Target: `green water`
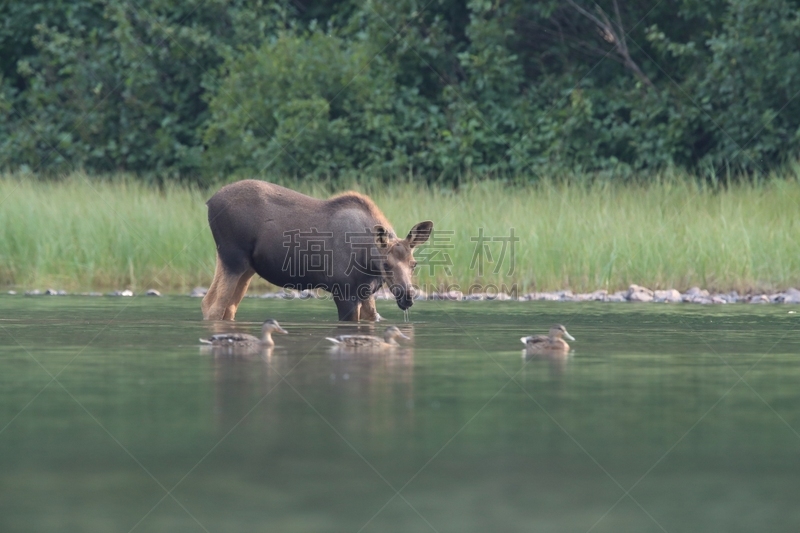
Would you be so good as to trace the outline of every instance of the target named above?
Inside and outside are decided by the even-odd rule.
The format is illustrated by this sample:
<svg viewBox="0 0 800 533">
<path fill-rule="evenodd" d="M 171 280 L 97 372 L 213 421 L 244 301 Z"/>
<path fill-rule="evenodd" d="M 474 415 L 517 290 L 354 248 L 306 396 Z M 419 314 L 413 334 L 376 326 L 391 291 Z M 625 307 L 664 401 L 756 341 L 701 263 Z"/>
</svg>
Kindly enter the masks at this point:
<svg viewBox="0 0 800 533">
<path fill-rule="evenodd" d="M 411 310 L 414 348 L 383 356 L 348 356 L 329 353 L 324 336 L 341 333 L 332 302 L 245 300 L 235 326 L 255 334 L 261 320 L 273 316 L 290 332 L 270 354 L 233 358 L 200 351 L 196 338 L 210 334 L 210 325 L 199 321 L 199 300 L 187 298 L 105 298 L 0 296 L 0 532 L 254 532 L 490 532 L 798 531 L 800 527 L 800 335 L 798 307 L 468 302 L 418 302 Z M 552 322 L 562 322 L 577 339 L 572 357 L 523 359 L 519 336 L 544 332 Z M 402 313 L 390 302 L 378 302 L 389 323 L 402 322 Z"/>
</svg>

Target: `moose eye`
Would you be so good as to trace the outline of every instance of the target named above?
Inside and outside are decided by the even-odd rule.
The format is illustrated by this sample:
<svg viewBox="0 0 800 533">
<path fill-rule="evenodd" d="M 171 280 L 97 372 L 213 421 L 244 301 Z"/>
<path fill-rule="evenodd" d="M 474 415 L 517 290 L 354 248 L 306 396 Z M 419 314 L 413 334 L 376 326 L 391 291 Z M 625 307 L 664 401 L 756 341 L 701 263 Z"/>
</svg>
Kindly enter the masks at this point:
<svg viewBox="0 0 800 533">
<path fill-rule="evenodd" d="M 390 270 L 390 264 L 388 262 L 384 262 L 383 265 L 383 269 L 386 271 Z"/>
</svg>

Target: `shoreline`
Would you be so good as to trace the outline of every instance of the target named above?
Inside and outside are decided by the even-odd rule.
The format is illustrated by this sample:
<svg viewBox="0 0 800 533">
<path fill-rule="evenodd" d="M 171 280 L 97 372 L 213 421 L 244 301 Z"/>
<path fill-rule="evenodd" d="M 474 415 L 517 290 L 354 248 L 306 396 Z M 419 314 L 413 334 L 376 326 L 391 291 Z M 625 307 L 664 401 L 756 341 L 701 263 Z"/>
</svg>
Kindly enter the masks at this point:
<svg viewBox="0 0 800 533">
<path fill-rule="evenodd" d="M 693 287 L 683 293 L 675 289 L 661 290 L 653 290 L 637 285 L 631 285 L 627 290 L 610 293 L 603 289 L 587 293 L 574 293 L 570 290 L 546 292 L 533 292 L 521 294 L 502 292 L 476 292 L 464 293 L 454 290 L 442 292 L 430 292 L 418 290 L 413 299 L 419 301 L 527 301 L 637 303 L 687 303 L 711 305 L 743 303 L 756 304 L 800 304 L 800 290 L 792 288 L 776 292 L 758 292 L 742 295 L 735 291 L 716 293 L 697 287 Z M 79 292 L 69 293 L 64 290 L 48 289 L 44 291 L 34 289 L 20 293 L 14 290 L 5 291 L 3 295 L 32 297 L 41 296 L 132 297 L 137 296 L 162 297 L 162 293 L 154 288 L 137 294 L 127 289 L 104 293 L 100 292 Z M 320 290 L 305 290 L 283 289 L 259 294 L 246 294 L 245 298 L 280 299 L 331 299 L 330 294 Z M 197 287 L 187 294 L 167 294 L 171 296 L 184 296 L 202 298 L 208 290 L 204 287 Z M 382 288 L 374 294 L 375 300 L 390 300 L 395 298 L 388 289 Z"/>
</svg>

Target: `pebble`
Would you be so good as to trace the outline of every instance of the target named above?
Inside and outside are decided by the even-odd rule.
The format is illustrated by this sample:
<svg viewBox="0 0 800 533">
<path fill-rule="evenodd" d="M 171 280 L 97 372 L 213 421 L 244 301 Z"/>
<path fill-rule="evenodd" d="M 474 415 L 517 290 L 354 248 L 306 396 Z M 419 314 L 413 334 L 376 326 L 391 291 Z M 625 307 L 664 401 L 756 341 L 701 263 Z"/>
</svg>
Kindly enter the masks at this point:
<svg viewBox="0 0 800 533">
<path fill-rule="evenodd" d="M 800 290 L 793 288 L 791 288 L 782 293 L 781 303 L 800 304 Z"/>
<path fill-rule="evenodd" d="M 189 295 L 191 297 L 203 297 L 207 294 L 208 289 L 204 287 L 197 287 L 193 288 Z"/>
<path fill-rule="evenodd" d="M 716 295 L 718 297 L 724 299 L 728 303 L 737 303 L 741 299 L 737 292 L 735 291 L 731 291 L 733 292 Z"/>
<path fill-rule="evenodd" d="M 626 294 L 626 300 L 633 302 L 652 302 L 654 299 L 654 295 L 653 291 L 647 288 L 638 285 L 632 284 L 629 288 Z"/>
<path fill-rule="evenodd" d="M 623 302 L 627 301 L 626 295 L 627 294 L 621 291 L 619 291 L 609 295 L 608 295 L 605 301 L 608 302 Z"/>
<path fill-rule="evenodd" d="M 529 295 L 529 300 L 548 301 L 556 301 L 560 299 L 556 293 L 542 293 L 536 292 Z"/>
<path fill-rule="evenodd" d="M 680 292 L 674 289 L 668 290 L 657 290 L 653 291 L 653 301 L 656 302 L 673 303 L 682 301 L 682 296 Z"/>
<path fill-rule="evenodd" d="M 606 301 L 608 297 L 608 291 L 604 289 L 601 289 L 588 294 L 589 300 L 592 301 Z"/>
<path fill-rule="evenodd" d="M 697 296 L 706 297 L 710 296 L 710 295 L 709 291 L 695 286 L 686 291 L 687 292 L 683 295 L 686 296 Z"/>
<path fill-rule="evenodd" d="M 108 294 L 109 296 L 130 297 L 134 296 L 134 294 L 131 290 L 127 289 L 123 290 L 117 290 L 112 292 Z"/>
<path fill-rule="evenodd" d="M 431 293 L 428 298 L 430 300 L 459 301 L 463 300 L 463 294 L 459 291 L 446 291 L 448 292 L 436 293 Z"/>
<path fill-rule="evenodd" d="M 279 298 L 281 297 L 281 293 L 275 292 L 268 292 L 260 295 L 257 297 L 264 299 L 270 299 Z"/>
</svg>

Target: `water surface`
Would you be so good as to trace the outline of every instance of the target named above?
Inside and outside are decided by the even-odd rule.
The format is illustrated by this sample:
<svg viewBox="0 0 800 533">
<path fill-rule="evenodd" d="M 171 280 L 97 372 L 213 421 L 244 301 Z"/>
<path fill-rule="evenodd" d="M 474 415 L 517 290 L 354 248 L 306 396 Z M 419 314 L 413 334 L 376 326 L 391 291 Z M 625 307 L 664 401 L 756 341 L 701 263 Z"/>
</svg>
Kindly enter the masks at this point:
<svg viewBox="0 0 800 533">
<path fill-rule="evenodd" d="M 322 301 L 244 300 L 235 327 L 255 334 L 262 319 L 275 317 L 289 332 L 270 353 L 234 358 L 201 351 L 196 340 L 214 327 L 199 320 L 199 300 L 182 297 L 91 298 L 1 296 L 0 301 L 0 531 L 90 532 L 277 531 L 284 532 L 689 531 L 706 532 L 797 531 L 800 525 L 796 496 L 800 491 L 800 330 L 791 306 L 686 306 L 588 303 L 418 302 L 411 310 L 413 347 L 389 355 L 350 356 L 331 353 L 323 337 L 347 331 L 335 322 L 335 305 Z M 545 332 L 553 322 L 562 322 L 576 338 L 570 358 L 522 358 L 520 336 Z M 402 323 L 402 313 L 392 302 L 378 302 L 389 323 Z"/>
</svg>

